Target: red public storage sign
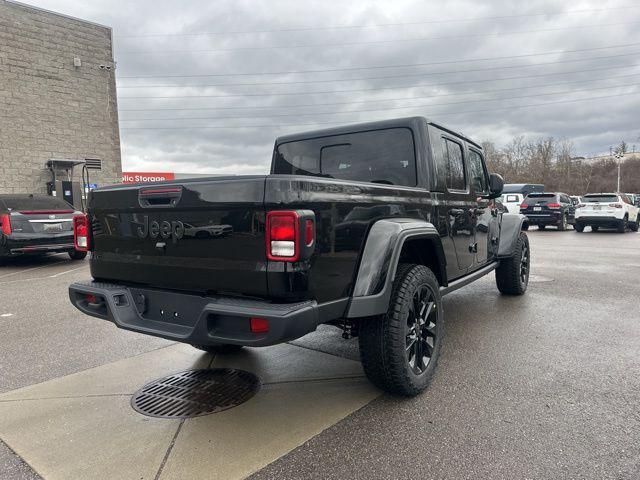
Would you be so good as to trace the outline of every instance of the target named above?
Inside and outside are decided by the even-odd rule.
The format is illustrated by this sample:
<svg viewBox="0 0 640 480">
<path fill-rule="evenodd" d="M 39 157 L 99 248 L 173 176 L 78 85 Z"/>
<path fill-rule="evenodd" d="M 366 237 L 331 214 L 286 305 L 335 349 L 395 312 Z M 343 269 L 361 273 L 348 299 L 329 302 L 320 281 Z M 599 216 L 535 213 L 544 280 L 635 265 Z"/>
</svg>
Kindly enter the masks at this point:
<svg viewBox="0 0 640 480">
<path fill-rule="evenodd" d="M 123 172 L 122 177 L 122 183 L 137 183 L 158 182 L 170 180 L 175 180 L 175 174 L 168 172 L 161 173 L 157 172 Z"/>
</svg>

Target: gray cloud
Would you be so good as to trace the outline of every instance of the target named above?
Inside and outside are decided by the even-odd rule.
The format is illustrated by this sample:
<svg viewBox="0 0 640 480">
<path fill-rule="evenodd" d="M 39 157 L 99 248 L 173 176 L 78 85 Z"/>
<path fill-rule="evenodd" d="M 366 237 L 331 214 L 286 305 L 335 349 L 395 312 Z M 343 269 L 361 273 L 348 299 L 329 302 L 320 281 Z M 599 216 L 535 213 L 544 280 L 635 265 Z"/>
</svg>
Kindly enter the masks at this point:
<svg viewBox="0 0 640 480">
<path fill-rule="evenodd" d="M 318 129 L 323 125 L 297 126 L 314 122 L 349 123 L 423 114 L 478 139 L 504 144 L 516 135 L 563 137 L 572 141 L 578 155 L 606 152 L 609 146 L 623 139 L 639 145 L 640 65 L 640 8 L 593 11 L 561 15 L 517 16 L 529 14 L 601 9 L 623 5 L 607 2 L 584 2 L 569 5 L 559 0 L 533 0 L 515 9 L 513 2 L 493 1 L 480 6 L 471 1 L 443 2 L 434 10 L 433 3 L 418 1 L 371 2 L 303 1 L 153 1 L 97 0 L 80 4 L 72 0 L 32 0 L 36 5 L 114 27 L 124 165 L 125 170 L 141 170 L 224 173 L 266 173 L 275 136 L 295 131 Z M 560 52 L 551 55 L 409 67 L 275 75 L 147 78 L 121 78 L 155 75 L 212 75 L 249 72 L 280 72 L 413 64 L 522 55 L 540 52 Z M 477 20 L 370 28 L 309 30 L 220 35 L 130 37 L 137 34 L 257 31 L 333 25 L 362 25 L 472 18 Z M 344 46 L 262 49 L 267 46 L 291 46 L 330 43 Z M 189 98 L 126 98 L 131 97 L 193 96 Z M 595 50 L 603 46 L 634 44 L 639 45 Z M 328 81 L 321 83 L 271 84 L 266 83 Z M 363 90 L 339 93 L 312 93 L 337 90 Z M 594 49 L 570 54 L 560 51 Z M 516 107 L 534 104 L 547 104 L 528 108 Z M 398 78 L 361 79 L 381 76 Z M 353 42 L 379 42 L 357 45 Z"/>
</svg>

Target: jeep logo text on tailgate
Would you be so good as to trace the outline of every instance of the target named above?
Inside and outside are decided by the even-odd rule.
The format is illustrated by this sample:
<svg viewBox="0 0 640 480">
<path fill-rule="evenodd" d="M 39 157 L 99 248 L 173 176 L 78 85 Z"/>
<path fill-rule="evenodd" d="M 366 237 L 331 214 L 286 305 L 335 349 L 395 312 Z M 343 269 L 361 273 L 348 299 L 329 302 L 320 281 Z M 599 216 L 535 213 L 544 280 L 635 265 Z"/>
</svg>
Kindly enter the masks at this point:
<svg viewBox="0 0 640 480">
<path fill-rule="evenodd" d="M 142 223 L 136 230 L 139 237 L 144 238 L 150 237 L 154 239 L 160 237 L 164 239 L 169 239 L 170 237 L 175 245 L 184 235 L 184 224 L 180 221 L 161 221 L 163 222 L 155 221 L 149 222 L 149 218 L 145 215 Z"/>
</svg>

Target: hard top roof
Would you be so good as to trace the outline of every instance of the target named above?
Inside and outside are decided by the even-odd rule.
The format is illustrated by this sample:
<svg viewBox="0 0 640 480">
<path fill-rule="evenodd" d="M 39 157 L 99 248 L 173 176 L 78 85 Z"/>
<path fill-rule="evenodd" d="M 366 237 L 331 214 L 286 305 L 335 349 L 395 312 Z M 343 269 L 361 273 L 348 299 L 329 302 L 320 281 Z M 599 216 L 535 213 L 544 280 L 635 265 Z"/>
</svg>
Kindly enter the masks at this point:
<svg viewBox="0 0 640 480">
<path fill-rule="evenodd" d="M 400 127 L 411 128 L 415 128 L 421 125 L 428 124 L 446 131 L 481 149 L 481 145 L 461 133 L 439 124 L 421 116 L 399 118 L 370 122 L 350 124 L 323 129 L 301 132 L 280 136 L 275 139 L 278 145 L 294 141 L 351 133 L 389 128 L 396 128 Z"/>
</svg>

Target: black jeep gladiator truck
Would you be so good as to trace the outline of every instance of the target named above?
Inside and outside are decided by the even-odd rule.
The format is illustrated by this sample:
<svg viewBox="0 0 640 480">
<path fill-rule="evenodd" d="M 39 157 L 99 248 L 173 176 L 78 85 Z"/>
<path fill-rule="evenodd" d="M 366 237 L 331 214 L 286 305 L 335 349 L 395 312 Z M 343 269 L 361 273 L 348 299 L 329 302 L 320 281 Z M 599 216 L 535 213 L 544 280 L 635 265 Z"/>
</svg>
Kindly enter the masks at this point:
<svg viewBox="0 0 640 480">
<path fill-rule="evenodd" d="M 275 142 L 270 175 L 218 177 L 140 185 L 117 185 L 94 190 L 89 197 L 87 218 L 79 223 L 79 243 L 89 246 L 92 281 L 70 285 L 70 301 L 83 313 L 115 323 L 118 327 L 187 343 L 209 352 L 226 353 L 247 346 L 266 346 L 293 340 L 315 330 L 319 324 L 332 324 L 344 330 L 343 337 L 358 336 L 363 369 L 374 384 L 389 392 L 413 396 L 425 388 L 434 370 L 443 340 L 444 314 L 441 297 L 495 270 L 497 288 L 505 295 L 523 295 L 529 279 L 530 252 L 522 215 L 501 213 L 492 201 L 502 193 L 502 177 L 487 172 L 481 146 L 462 135 L 420 116 L 347 126 L 280 137 Z M 224 236 L 211 233 L 224 230 Z"/>
</svg>

